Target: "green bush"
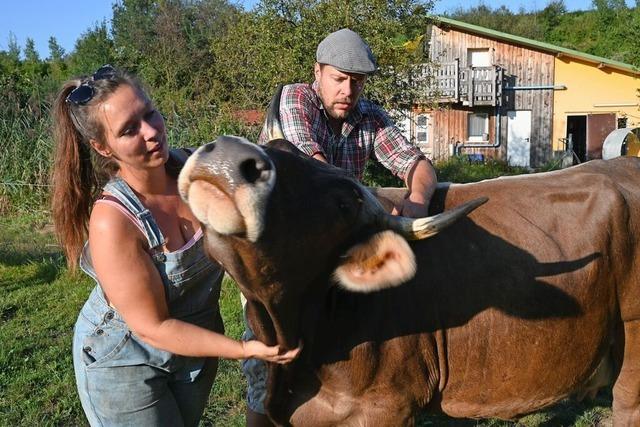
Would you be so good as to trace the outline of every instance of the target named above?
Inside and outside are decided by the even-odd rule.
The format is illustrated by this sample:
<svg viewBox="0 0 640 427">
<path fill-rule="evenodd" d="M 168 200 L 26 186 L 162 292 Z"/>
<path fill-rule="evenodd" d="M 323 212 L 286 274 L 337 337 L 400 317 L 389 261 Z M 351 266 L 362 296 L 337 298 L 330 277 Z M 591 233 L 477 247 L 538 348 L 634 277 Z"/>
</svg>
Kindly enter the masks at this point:
<svg viewBox="0 0 640 427">
<path fill-rule="evenodd" d="M 508 165 L 506 161 L 490 159 L 483 162 L 477 162 L 471 161 L 469 156 L 464 155 L 452 157 L 447 160 L 436 162 L 435 167 L 439 182 L 445 182 L 464 183 L 481 181 L 481 180 L 494 178 L 499 176 L 525 174 L 530 173 L 529 169 L 522 167 L 513 167 Z"/>
<path fill-rule="evenodd" d="M 403 187 L 404 183 L 393 175 L 379 163 L 369 160 L 366 165 L 362 181 L 366 185 L 372 187 Z"/>
<path fill-rule="evenodd" d="M 482 162 L 472 161 L 468 155 L 450 157 L 449 159 L 437 162 L 434 165 L 439 182 L 446 182 L 463 183 L 474 182 L 506 175 L 514 175 L 531 173 L 529 169 L 522 167 L 515 167 L 509 166 L 506 161 L 490 159 Z M 404 183 L 399 179 L 393 176 L 390 172 L 377 162 L 369 161 L 366 166 L 365 172 L 363 178 L 363 184 L 373 187 L 403 187 Z"/>
</svg>

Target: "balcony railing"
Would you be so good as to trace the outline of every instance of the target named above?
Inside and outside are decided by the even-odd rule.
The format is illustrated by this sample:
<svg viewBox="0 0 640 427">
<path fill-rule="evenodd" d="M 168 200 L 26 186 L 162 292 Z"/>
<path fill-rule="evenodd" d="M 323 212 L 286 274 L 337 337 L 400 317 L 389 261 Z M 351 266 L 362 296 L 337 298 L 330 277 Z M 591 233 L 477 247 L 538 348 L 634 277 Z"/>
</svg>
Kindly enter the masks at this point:
<svg viewBox="0 0 640 427">
<path fill-rule="evenodd" d="M 465 68 L 459 67 L 459 61 L 448 63 L 443 63 L 435 65 L 429 64 L 418 64 L 411 72 L 411 86 L 417 94 L 418 102 L 460 103 L 470 106 L 477 106 L 481 105 L 490 106 L 500 105 L 502 92 L 502 69 L 496 66 Z"/>
</svg>

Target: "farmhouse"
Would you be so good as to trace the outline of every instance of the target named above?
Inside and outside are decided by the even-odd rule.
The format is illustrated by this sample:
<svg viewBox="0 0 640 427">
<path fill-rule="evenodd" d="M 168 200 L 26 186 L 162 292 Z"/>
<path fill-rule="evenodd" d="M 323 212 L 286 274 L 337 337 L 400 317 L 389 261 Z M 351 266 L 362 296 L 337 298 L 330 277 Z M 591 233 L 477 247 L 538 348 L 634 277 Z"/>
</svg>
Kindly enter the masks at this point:
<svg viewBox="0 0 640 427">
<path fill-rule="evenodd" d="M 572 148 L 580 162 L 600 157 L 604 138 L 615 129 L 640 127 L 639 91 L 640 85 L 640 70 L 627 64 L 446 18 L 435 18 L 426 33 L 426 47 L 435 65 L 421 64 L 411 84 L 418 89 L 418 98 L 404 109 L 400 123 L 408 138 L 416 144 L 432 159 L 444 159 L 456 153 L 473 154 L 507 160 L 510 164 L 528 167 L 542 166 Z"/>
</svg>

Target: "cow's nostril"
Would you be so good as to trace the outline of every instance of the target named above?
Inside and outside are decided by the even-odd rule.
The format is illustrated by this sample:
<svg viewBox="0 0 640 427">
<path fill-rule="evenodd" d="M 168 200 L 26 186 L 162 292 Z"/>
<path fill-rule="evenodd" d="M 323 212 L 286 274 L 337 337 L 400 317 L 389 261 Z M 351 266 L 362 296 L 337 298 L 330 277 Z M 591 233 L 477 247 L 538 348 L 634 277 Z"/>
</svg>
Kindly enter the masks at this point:
<svg viewBox="0 0 640 427">
<path fill-rule="evenodd" d="M 214 150 L 215 146 L 215 142 L 211 142 L 204 145 L 203 150 L 206 152 L 210 152 Z"/>
<path fill-rule="evenodd" d="M 245 180 L 250 183 L 254 183 L 258 181 L 263 181 L 269 178 L 269 171 L 271 167 L 269 163 L 261 159 L 247 159 L 240 164 L 240 171 Z"/>
</svg>

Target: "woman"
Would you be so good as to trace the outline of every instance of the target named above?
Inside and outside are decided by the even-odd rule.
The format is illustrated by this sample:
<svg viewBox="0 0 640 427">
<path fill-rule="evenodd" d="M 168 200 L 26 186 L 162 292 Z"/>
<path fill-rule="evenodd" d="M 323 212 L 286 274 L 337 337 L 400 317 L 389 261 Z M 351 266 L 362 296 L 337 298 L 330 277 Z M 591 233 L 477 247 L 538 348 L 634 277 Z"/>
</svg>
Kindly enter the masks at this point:
<svg viewBox="0 0 640 427">
<path fill-rule="evenodd" d="M 278 346 L 269 347 L 257 341 L 241 342 L 225 337 L 219 312 L 218 299 L 223 272 L 220 266 L 205 257 L 202 248 L 202 233 L 198 221 L 178 195 L 176 176 L 184 159 L 169 151 L 163 117 L 153 106 L 137 79 L 110 66 L 103 66 L 91 76 L 71 80 L 64 85 L 54 105 L 56 144 L 54 168 L 53 215 L 57 233 L 72 271 L 79 265 L 97 284 L 81 311 L 74 330 L 73 355 L 77 385 L 82 405 L 91 425 L 197 425 L 205 406 L 217 369 L 217 357 L 240 359 L 253 357 L 276 363 L 289 363 L 297 354 L 297 349 L 280 355 Z"/>
</svg>

